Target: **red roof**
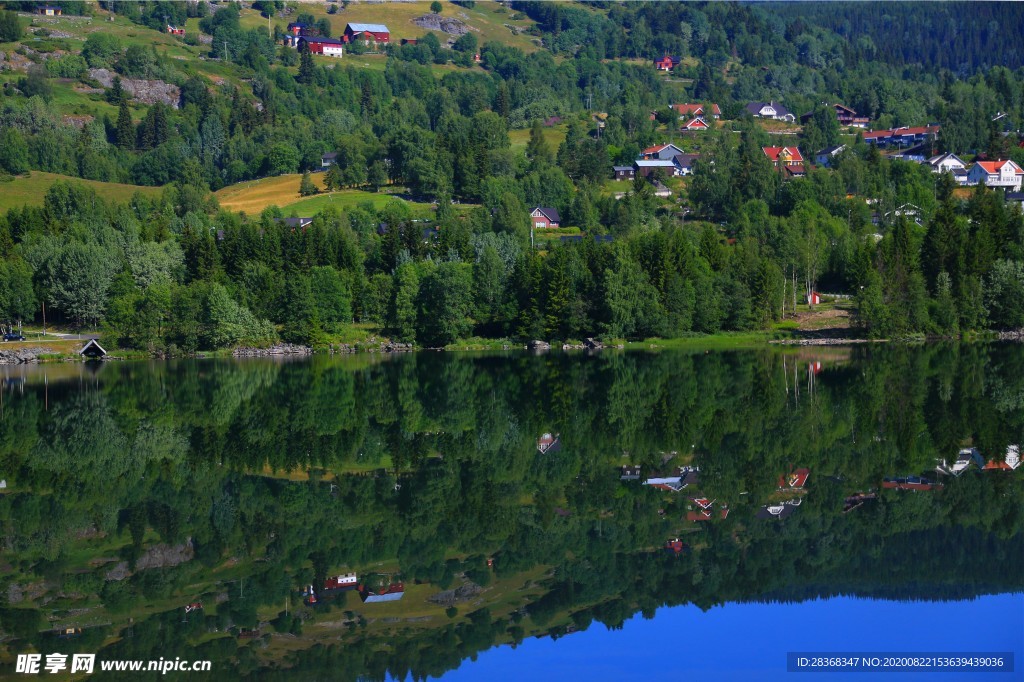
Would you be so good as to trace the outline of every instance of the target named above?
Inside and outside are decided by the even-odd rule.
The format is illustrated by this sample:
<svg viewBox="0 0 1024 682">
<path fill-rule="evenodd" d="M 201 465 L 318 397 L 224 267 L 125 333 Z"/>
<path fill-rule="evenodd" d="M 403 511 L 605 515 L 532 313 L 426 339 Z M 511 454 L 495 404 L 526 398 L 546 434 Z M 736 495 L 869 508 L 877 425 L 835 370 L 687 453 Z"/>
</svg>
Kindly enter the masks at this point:
<svg viewBox="0 0 1024 682">
<path fill-rule="evenodd" d="M 701 128 L 706 129 L 710 127 L 703 118 L 694 118 L 686 123 L 685 128 L 690 129 L 697 128 Z"/>
<path fill-rule="evenodd" d="M 712 505 L 712 501 L 702 497 L 703 498 L 691 498 L 693 502 L 699 506 L 703 509 L 708 509 Z"/>
<path fill-rule="evenodd" d="M 671 108 L 681 115 L 696 116 L 704 114 L 704 108 L 702 104 L 696 103 L 685 103 L 683 104 L 671 104 Z M 710 104 L 712 116 L 721 116 L 721 111 L 719 105 L 715 104 Z"/>
<path fill-rule="evenodd" d="M 1011 471 L 1014 469 L 1006 461 L 989 460 L 983 467 L 984 470 L 996 470 Z"/>
<path fill-rule="evenodd" d="M 708 509 L 703 511 L 694 511 L 688 512 L 686 517 L 688 521 L 694 522 L 698 522 L 709 521 L 711 518 L 711 513 Z"/>
<path fill-rule="evenodd" d="M 1014 162 L 1006 160 L 1001 160 L 999 161 L 976 161 L 977 165 L 981 166 L 988 174 L 998 174 L 1005 164 Z M 1024 170 L 1021 170 L 1019 166 L 1014 174 L 1020 175 L 1024 175 Z"/>
<path fill-rule="evenodd" d="M 780 153 L 784 150 L 787 150 L 790 155 L 790 160 L 803 162 L 803 158 L 798 148 L 794 146 L 795 147 L 764 147 L 762 148 L 764 152 L 773 162 L 778 162 Z"/>
<path fill-rule="evenodd" d="M 669 146 L 669 144 L 661 144 L 663 145 L 658 145 L 647 148 L 643 150 L 642 154 L 645 155 L 652 154 L 656 154 L 665 148 Z"/>
</svg>

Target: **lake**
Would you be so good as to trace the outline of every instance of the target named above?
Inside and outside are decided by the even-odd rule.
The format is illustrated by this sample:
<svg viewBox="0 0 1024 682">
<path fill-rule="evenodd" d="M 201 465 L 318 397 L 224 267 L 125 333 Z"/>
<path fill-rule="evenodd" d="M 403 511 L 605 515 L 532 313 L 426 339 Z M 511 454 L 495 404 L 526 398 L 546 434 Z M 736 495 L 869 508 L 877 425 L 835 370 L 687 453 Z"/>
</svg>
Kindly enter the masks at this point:
<svg viewBox="0 0 1024 682">
<path fill-rule="evenodd" d="M 782 679 L 790 652 L 1015 653 L 1016 670 L 991 679 L 1020 679 L 1024 644 L 1024 472 L 1017 447 L 1024 438 L 1024 346 L 995 344 L 874 345 L 745 351 L 362 355 L 294 360 L 202 360 L 0 367 L 0 524 L 4 539 L 0 569 L 0 678 L 14 671 L 17 654 L 96 653 L 97 679 L 118 677 L 98 669 L 103 661 L 207 660 L 211 673 L 170 672 L 189 679 L 565 679 L 676 679 L 689 670 L 713 679 Z M 871 673 L 794 672 L 800 680 L 868 678 Z"/>
</svg>

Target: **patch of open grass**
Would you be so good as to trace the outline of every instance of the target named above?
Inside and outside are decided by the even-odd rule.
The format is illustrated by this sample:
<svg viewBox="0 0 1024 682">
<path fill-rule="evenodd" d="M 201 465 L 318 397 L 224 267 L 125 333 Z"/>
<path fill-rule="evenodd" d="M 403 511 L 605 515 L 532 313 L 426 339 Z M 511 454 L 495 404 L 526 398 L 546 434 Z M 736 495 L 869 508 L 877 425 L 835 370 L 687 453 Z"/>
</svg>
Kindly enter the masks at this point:
<svg viewBox="0 0 1024 682">
<path fill-rule="evenodd" d="M 147 187 L 116 183 L 108 183 L 37 171 L 33 171 L 24 176 L 18 176 L 10 182 L 0 183 L 0 213 L 14 207 L 29 206 L 41 206 L 48 189 L 58 181 L 68 181 L 83 184 L 96 191 L 99 196 L 107 200 L 122 202 L 128 201 L 136 191 L 148 196 L 158 196 L 163 190 L 159 187 Z"/>
</svg>

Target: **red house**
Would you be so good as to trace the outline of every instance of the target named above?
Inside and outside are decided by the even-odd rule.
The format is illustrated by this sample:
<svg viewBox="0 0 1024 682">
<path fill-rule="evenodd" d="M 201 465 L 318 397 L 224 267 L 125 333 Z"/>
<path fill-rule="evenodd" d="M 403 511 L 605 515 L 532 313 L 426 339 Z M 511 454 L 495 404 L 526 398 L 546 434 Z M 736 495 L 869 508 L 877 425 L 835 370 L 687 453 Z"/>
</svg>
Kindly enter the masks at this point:
<svg viewBox="0 0 1024 682">
<path fill-rule="evenodd" d="M 669 106 L 678 114 L 680 118 L 689 117 L 706 117 L 705 107 L 701 104 L 693 103 L 685 103 L 683 104 L 673 104 Z M 712 118 L 717 119 L 721 118 L 721 111 L 719 105 L 715 104 L 710 104 L 710 114 Z"/>
<path fill-rule="evenodd" d="M 312 54 L 319 54 L 329 56 L 339 57 L 343 54 L 345 42 L 341 39 L 318 37 L 305 36 L 299 39 L 300 47 L 303 42 Z"/>
<path fill-rule="evenodd" d="M 294 36 L 298 36 L 303 35 L 308 28 L 309 28 L 307 24 L 294 22 L 288 24 L 286 31 Z"/>
<path fill-rule="evenodd" d="M 654 64 L 657 70 L 662 71 L 670 71 L 680 63 L 680 58 L 675 56 L 666 55 L 661 58 L 654 60 Z"/>
<path fill-rule="evenodd" d="M 547 228 L 558 228 L 560 225 L 560 215 L 556 209 L 548 207 L 537 207 L 532 210 L 530 215 L 533 227 L 538 229 Z"/>
<path fill-rule="evenodd" d="M 367 45 L 374 43 L 381 43 L 388 44 L 390 41 L 390 32 L 386 25 L 380 24 L 358 23 L 347 23 L 343 36 L 343 40 L 347 43 L 351 43 L 361 39 Z"/>
<path fill-rule="evenodd" d="M 779 489 L 787 489 L 796 490 L 804 488 L 809 477 L 809 470 L 805 468 L 800 468 L 791 473 L 788 477 L 780 476 L 778 483 Z"/>
<path fill-rule="evenodd" d="M 798 148 L 794 146 L 792 147 L 762 147 L 763 151 L 773 163 L 776 168 L 780 166 L 803 166 L 804 160 Z"/>
<path fill-rule="evenodd" d="M 179 36 L 185 36 L 185 29 L 177 27 L 170 25 L 166 25 L 166 33 Z"/>
<path fill-rule="evenodd" d="M 344 590 L 355 589 L 358 585 L 357 577 L 355 573 L 351 573 L 327 578 L 324 583 L 323 590 L 327 591 L 332 590 Z"/>
</svg>

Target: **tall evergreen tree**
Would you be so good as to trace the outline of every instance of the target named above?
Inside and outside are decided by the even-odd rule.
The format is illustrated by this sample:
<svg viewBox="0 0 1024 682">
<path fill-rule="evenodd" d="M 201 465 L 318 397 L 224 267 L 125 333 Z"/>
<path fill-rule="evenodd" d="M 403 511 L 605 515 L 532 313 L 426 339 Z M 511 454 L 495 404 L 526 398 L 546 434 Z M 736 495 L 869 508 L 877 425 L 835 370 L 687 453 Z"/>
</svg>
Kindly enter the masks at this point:
<svg viewBox="0 0 1024 682">
<path fill-rule="evenodd" d="M 129 107 L 126 100 L 122 99 L 120 104 L 116 128 L 116 142 L 117 146 L 123 149 L 131 149 L 135 143 L 135 129 L 133 124 Z"/>
</svg>

